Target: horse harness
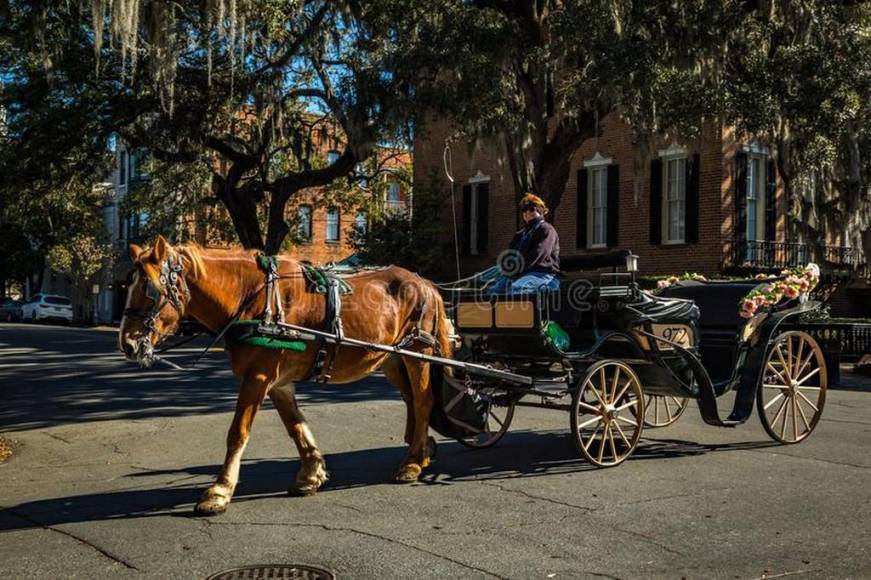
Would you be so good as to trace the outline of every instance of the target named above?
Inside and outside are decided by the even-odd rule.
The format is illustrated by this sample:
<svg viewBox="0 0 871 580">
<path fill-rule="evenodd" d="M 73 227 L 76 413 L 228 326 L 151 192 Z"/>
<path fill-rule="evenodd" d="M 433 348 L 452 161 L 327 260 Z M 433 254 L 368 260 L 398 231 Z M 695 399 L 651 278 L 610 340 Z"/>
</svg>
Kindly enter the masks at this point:
<svg viewBox="0 0 871 580">
<path fill-rule="evenodd" d="M 303 263 L 301 267 L 308 291 L 325 295 L 325 314 L 322 326 L 332 334 L 331 340 L 335 345 L 330 353 L 326 339 L 319 335 L 315 340 L 316 353 L 314 363 L 301 380 L 325 383 L 330 380 L 333 367 L 345 335 L 341 316 L 342 296 L 353 292 L 352 287 L 334 272 Z M 281 278 L 278 272 L 278 256 L 260 256 L 257 259 L 258 264 L 265 274 L 266 305 L 264 311 L 263 320 L 257 331 L 278 337 L 287 333 L 281 328 L 284 322 L 284 312 L 278 283 Z M 425 303 L 411 331 L 396 343 L 396 347 L 403 348 L 415 342 L 422 342 L 438 351 L 438 342 L 431 334 L 422 330 L 419 325 L 427 311 Z"/>
<path fill-rule="evenodd" d="M 158 341 L 169 336 L 159 332 L 156 327 L 156 321 L 163 309 L 169 304 L 177 311 L 180 318 L 184 315 L 185 306 L 190 297 L 190 290 L 182 273 L 184 269 L 179 257 L 170 255 L 160 265 L 159 287 L 147 276 L 142 273 L 145 278 L 145 296 L 153 302 L 153 306 L 149 309 L 125 308 L 123 315 L 130 318 L 142 320 L 142 325 L 150 335 L 157 335 Z M 138 341 L 149 349 L 152 343 L 148 337 L 143 337 Z"/>
<path fill-rule="evenodd" d="M 352 287 L 333 272 L 307 264 L 301 264 L 308 291 L 326 295 L 324 327 L 332 333 L 331 339 L 335 345 L 330 356 L 326 339 L 320 336 L 315 339 L 316 354 L 314 363 L 302 380 L 324 383 L 328 381 L 344 336 L 341 314 L 342 302 L 341 295 L 352 293 Z M 167 305 L 171 305 L 177 312 L 180 318 L 184 316 L 185 308 L 191 296 L 190 290 L 183 274 L 184 268 L 180 258 L 170 254 L 160 266 L 159 286 L 145 275 L 145 296 L 154 303 L 150 309 L 125 308 L 123 315 L 128 317 L 141 320 L 149 335 L 139 339 L 142 349 L 153 350 L 151 336 L 157 335 L 158 343 L 169 335 L 157 331 L 156 322 L 161 312 Z M 278 257 L 259 255 L 256 262 L 265 275 L 265 284 L 258 292 L 250 296 L 232 319 L 218 334 L 203 354 L 232 328 L 244 323 L 257 322 L 256 332 L 266 336 L 281 337 L 291 334 L 283 327 L 285 315 L 279 286 Z M 394 347 L 404 348 L 416 342 L 423 343 L 438 352 L 440 347 L 434 336 L 419 327 L 426 313 L 428 304 L 424 303 L 411 331 L 400 339 Z M 241 313 L 259 292 L 266 290 L 266 301 L 262 319 L 258 321 L 240 321 Z"/>
</svg>

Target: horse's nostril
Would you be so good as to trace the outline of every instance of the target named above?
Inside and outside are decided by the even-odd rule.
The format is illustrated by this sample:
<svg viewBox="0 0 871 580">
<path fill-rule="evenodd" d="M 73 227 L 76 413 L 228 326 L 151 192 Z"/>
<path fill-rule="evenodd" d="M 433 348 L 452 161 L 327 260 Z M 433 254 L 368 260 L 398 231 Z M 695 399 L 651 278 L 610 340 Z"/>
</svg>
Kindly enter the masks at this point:
<svg viewBox="0 0 871 580">
<path fill-rule="evenodd" d="M 123 348 L 124 354 L 128 357 L 132 357 L 134 353 L 134 347 L 131 343 L 126 342 L 123 344 Z"/>
</svg>

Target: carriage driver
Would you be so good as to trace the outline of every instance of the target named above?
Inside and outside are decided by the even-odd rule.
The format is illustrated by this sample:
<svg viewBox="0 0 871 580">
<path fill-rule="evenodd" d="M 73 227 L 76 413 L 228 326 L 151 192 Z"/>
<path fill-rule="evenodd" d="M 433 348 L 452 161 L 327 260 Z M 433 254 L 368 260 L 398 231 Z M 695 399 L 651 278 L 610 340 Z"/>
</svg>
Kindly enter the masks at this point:
<svg viewBox="0 0 871 580">
<path fill-rule="evenodd" d="M 559 237 L 554 227 L 543 218 L 549 212 L 542 198 L 527 192 L 520 201 L 520 210 L 524 225 L 514 236 L 510 244 L 509 251 L 500 255 L 499 264 L 501 275 L 494 280 L 487 290 L 489 294 L 528 294 L 542 291 L 559 289 Z"/>
</svg>

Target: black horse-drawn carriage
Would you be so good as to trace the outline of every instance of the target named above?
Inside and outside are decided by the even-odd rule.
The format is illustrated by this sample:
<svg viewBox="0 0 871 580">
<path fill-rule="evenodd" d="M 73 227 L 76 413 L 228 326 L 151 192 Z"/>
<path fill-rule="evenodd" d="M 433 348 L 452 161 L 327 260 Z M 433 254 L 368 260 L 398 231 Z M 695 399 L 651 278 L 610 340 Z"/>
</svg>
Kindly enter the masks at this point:
<svg viewBox="0 0 871 580">
<path fill-rule="evenodd" d="M 596 466 L 615 466 L 631 456 L 645 427 L 661 427 L 676 421 L 691 399 L 695 399 L 705 423 L 728 428 L 746 422 L 755 403 L 764 429 L 780 443 L 797 443 L 812 433 L 822 413 L 828 384 L 826 357 L 815 339 L 801 330 L 788 330 L 784 324 L 820 305 L 804 299 L 781 300 L 777 305 L 746 320 L 739 316 L 738 303 L 759 281 L 676 283 L 655 295 L 641 290 L 635 280 L 636 258 L 629 252 L 564 259 L 564 272 L 595 272 L 599 279 L 564 280 L 561 291 L 519 296 L 489 296 L 476 287 L 443 289 L 459 339 L 455 359 L 470 363 L 468 371 L 455 367 L 451 372 L 434 365 L 435 389 L 439 403 L 432 417 L 433 428 L 472 447 L 487 447 L 497 442 L 509 429 L 516 407 L 531 406 L 568 411 L 574 442 L 580 454 Z M 734 390 L 734 407 L 728 418 L 720 418 L 716 398 Z M 482 368 L 492 369 L 490 376 L 481 373 Z"/>
</svg>

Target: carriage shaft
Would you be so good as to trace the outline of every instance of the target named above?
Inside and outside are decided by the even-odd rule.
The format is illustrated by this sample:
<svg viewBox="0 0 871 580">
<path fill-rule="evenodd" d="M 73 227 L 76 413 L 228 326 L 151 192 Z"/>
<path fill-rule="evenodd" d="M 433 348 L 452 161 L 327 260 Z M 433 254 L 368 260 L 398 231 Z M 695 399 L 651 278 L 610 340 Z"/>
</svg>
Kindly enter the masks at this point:
<svg viewBox="0 0 871 580">
<path fill-rule="evenodd" d="M 492 368 L 484 365 L 459 361 L 443 357 L 426 354 L 393 346 L 365 341 L 344 336 L 340 337 L 334 334 L 288 323 L 276 323 L 272 324 L 282 329 L 275 335 L 307 341 L 311 341 L 320 338 L 331 344 L 351 346 L 409 357 L 453 368 L 460 369 L 472 374 L 499 379 L 514 383 L 528 385 L 533 385 L 533 378 L 528 376 Z M 261 326 L 260 332 L 271 333 Z"/>
</svg>

